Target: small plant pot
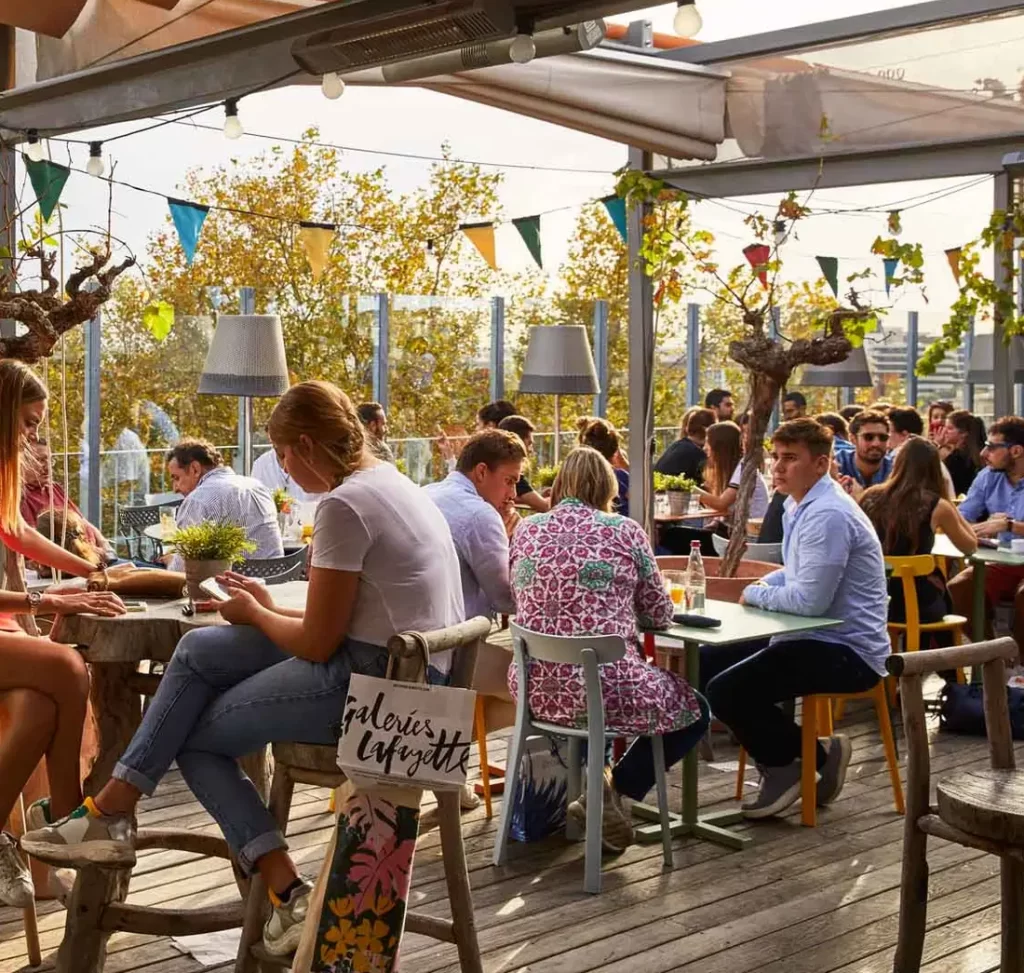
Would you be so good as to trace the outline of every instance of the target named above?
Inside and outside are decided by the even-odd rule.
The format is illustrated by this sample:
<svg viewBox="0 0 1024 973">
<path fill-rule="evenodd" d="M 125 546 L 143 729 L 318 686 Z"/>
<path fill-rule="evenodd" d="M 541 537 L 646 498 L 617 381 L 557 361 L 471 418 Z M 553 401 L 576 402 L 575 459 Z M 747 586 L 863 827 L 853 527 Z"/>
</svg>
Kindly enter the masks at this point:
<svg viewBox="0 0 1024 973">
<path fill-rule="evenodd" d="M 209 599 L 199 588 L 199 584 L 203 581 L 223 574 L 231 568 L 233 562 L 229 560 L 186 560 L 184 565 L 185 569 L 187 595 L 194 601 L 204 601 Z"/>
<path fill-rule="evenodd" d="M 680 516 L 686 514 L 689 507 L 690 493 L 676 490 L 668 490 L 667 495 L 670 515 L 675 516 Z"/>
</svg>

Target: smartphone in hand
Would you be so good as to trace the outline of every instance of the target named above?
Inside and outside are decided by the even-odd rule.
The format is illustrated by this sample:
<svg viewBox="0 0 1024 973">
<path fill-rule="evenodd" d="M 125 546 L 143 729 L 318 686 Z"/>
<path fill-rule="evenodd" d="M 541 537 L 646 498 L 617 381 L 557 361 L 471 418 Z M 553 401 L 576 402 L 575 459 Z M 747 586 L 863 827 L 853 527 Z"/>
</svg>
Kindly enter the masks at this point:
<svg viewBox="0 0 1024 973">
<path fill-rule="evenodd" d="M 213 601 L 225 601 L 230 600 L 230 596 L 226 590 L 219 584 L 215 578 L 208 578 L 201 582 L 198 587 L 206 595 Z"/>
</svg>

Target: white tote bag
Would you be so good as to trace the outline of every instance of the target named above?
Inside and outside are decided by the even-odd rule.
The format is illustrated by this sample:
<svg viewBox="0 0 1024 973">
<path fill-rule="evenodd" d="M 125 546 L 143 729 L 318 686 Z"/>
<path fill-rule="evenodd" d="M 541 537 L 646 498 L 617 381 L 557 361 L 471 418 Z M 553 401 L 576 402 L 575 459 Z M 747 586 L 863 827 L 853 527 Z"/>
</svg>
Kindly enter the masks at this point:
<svg viewBox="0 0 1024 973">
<path fill-rule="evenodd" d="M 405 682 L 354 674 L 351 679 L 338 749 L 337 763 L 358 790 L 382 786 L 409 786 L 430 790 L 459 790 L 466 781 L 470 751 L 476 693 L 472 690 Z"/>
</svg>

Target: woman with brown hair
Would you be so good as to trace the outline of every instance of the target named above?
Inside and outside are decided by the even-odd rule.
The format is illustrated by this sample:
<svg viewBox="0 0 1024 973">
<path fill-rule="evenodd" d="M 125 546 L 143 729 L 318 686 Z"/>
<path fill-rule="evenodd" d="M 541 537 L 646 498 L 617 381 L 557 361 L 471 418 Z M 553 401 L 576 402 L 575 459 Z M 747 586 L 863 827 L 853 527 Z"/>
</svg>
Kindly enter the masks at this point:
<svg viewBox="0 0 1024 973">
<path fill-rule="evenodd" d="M 33 806 L 33 816 L 44 819 L 48 807 L 56 814 L 67 814 L 81 802 L 80 751 L 89 690 L 89 677 L 86 665 L 75 648 L 27 633 L 14 618 L 18 615 L 94 613 L 109 616 L 125 611 L 120 599 L 112 593 L 30 593 L 0 590 L 0 694 L 10 719 L 10 729 L 0 741 L 0 822 L 7 820 L 36 765 L 45 755 L 51 797 Z M 0 538 L 9 550 L 70 575 L 85 576 L 95 571 L 94 565 L 60 548 L 26 525 L 20 513 L 23 452 L 36 438 L 46 410 L 47 392 L 36 375 L 24 363 L 0 359 Z M 0 832 L 0 902 L 21 908 L 30 905 L 34 892 L 30 875 L 9 836 Z M 10 571 L 12 558 L 7 559 L 6 572 Z M 17 581 L 7 574 L 7 585 Z"/>
<path fill-rule="evenodd" d="M 264 929 L 264 946 L 275 955 L 287 955 L 297 947 L 311 889 L 286 853 L 286 842 L 269 811 L 237 763 L 237 758 L 277 741 L 333 745 L 352 673 L 385 676 L 388 639 L 397 632 L 437 630 L 463 620 L 463 603 L 459 561 L 446 521 L 429 497 L 389 463 L 381 462 L 366 448 L 362 426 L 348 396 L 327 382 L 304 382 L 286 391 L 271 415 L 267 431 L 286 471 L 306 491 L 324 493 L 316 512 L 308 593 L 304 611 L 276 607 L 269 588 L 231 572 L 219 579 L 231 597 L 212 606 L 232 625 L 193 630 L 181 640 L 136 734 L 103 789 L 70 816 L 24 839 L 72 846 L 94 840 L 127 851 L 134 842 L 134 809 L 142 794 L 151 794 L 174 760 L 197 797 L 221 827 L 239 865 L 248 875 L 258 871 L 266 882 L 274 910 Z M 434 655 L 431 660 L 444 671 L 451 660 Z M 436 682 L 447 677 L 431 665 L 429 675 Z"/>
<path fill-rule="evenodd" d="M 551 513 L 524 521 L 512 537 L 510 553 L 512 585 L 517 607 L 516 622 L 528 629 L 548 635 L 622 635 L 628 650 L 622 660 L 599 667 L 607 726 L 638 736 L 624 756 L 604 778 L 603 844 L 608 851 L 620 851 L 633 841 L 628 802 L 642 799 L 656 782 L 649 734 L 663 734 L 666 768 L 679 761 L 699 741 L 707 727 L 708 706 L 682 677 L 645 661 L 637 636 L 638 626 L 667 628 L 674 611 L 645 532 L 636 521 L 609 513 L 618 485 L 610 463 L 596 450 L 583 446 L 574 449 L 563 463 L 553 487 Z M 535 718 L 580 727 L 586 720 L 586 692 L 581 665 L 531 662 L 529 707 Z M 585 793 L 569 805 L 568 813 L 585 828 Z M 519 692 L 517 669 L 511 665 L 508 684 L 514 698 Z"/>
<path fill-rule="evenodd" d="M 742 433 L 738 425 L 729 420 L 713 424 L 708 430 L 704 446 L 708 459 L 704 475 L 704 487 L 701 491 L 701 500 L 704 505 L 725 515 L 729 514 L 737 498 L 743 467 Z M 763 477 L 758 473 L 748 516 L 754 519 L 763 518 L 769 503 L 768 491 Z"/>
<path fill-rule="evenodd" d="M 905 556 L 931 554 L 936 532 L 940 530 L 947 534 L 958 549 L 968 556 L 977 549 L 977 538 L 954 504 L 944 498 L 944 486 L 937 446 L 914 434 L 899 449 L 891 474 L 883 483 L 870 487 L 860 499 L 860 505 L 874 525 L 886 556 Z M 943 575 L 937 570 L 928 576 L 915 579 L 921 623 L 937 622 L 952 609 Z M 902 581 L 894 578 L 889 585 L 889 619 L 901 622 L 906 618 Z"/>
<path fill-rule="evenodd" d="M 947 415 L 940 445 L 942 457 L 953 481 L 954 489 L 957 496 L 966 494 L 978 473 L 985 465 L 981 452 L 984 446 L 986 435 L 984 422 L 967 410 L 954 410 Z"/>
<path fill-rule="evenodd" d="M 612 466 L 618 485 L 618 491 L 613 503 L 613 512 L 628 515 L 629 487 L 630 480 L 628 469 L 620 451 L 620 440 L 616 428 L 607 420 L 596 417 L 588 417 L 580 420 L 579 441 L 580 445 L 591 447 L 601 454 Z"/>
</svg>

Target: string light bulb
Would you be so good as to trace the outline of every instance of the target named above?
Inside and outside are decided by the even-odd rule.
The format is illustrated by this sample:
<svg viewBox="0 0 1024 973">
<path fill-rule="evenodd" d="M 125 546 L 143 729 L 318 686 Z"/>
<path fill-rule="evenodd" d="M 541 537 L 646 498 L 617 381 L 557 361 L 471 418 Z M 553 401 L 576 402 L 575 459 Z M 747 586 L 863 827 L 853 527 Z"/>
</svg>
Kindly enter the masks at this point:
<svg viewBox="0 0 1024 973">
<path fill-rule="evenodd" d="M 238 99 L 231 98 L 226 100 L 224 104 L 225 110 L 225 119 L 223 129 L 224 134 L 228 139 L 235 140 L 241 137 L 244 133 L 244 129 L 238 115 Z"/>
<path fill-rule="evenodd" d="M 105 171 L 105 167 L 102 155 L 102 143 L 97 141 L 90 142 L 89 155 L 89 159 L 86 166 L 87 173 L 96 177 L 102 177 Z"/>
<path fill-rule="evenodd" d="M 673 29 L 677 36 L 689 39 L 699 33 L 703 25 L 703 20 L 696 6 L 695 0 L 677 0 L 678 8 L 674 16 Z"/>
<path fill-rule="evenodd" d="M 321 88 L 323 96 L 330 100 L 337 100 L 344 94 L 346 85 L 343 79 L 335 72 L 329 72 L 322 75 Z"/>
<path fill-rule="evenodd" d="M 32 129 L 27 132 L 27 143 L 26 154 L 29 159 L 34 162 L 41 162 L 43 159 L 43 147 L 36 130 Z"/>
<path fill-rule="evenodd" d="M 519 64 L 526 64 L 533 60 L 536 54 L 536 45 L 533 36 L 528 33 L 519 33 L 512 41 L 509 48 L 509 55 L 512 62 Z"/>
</svg>

